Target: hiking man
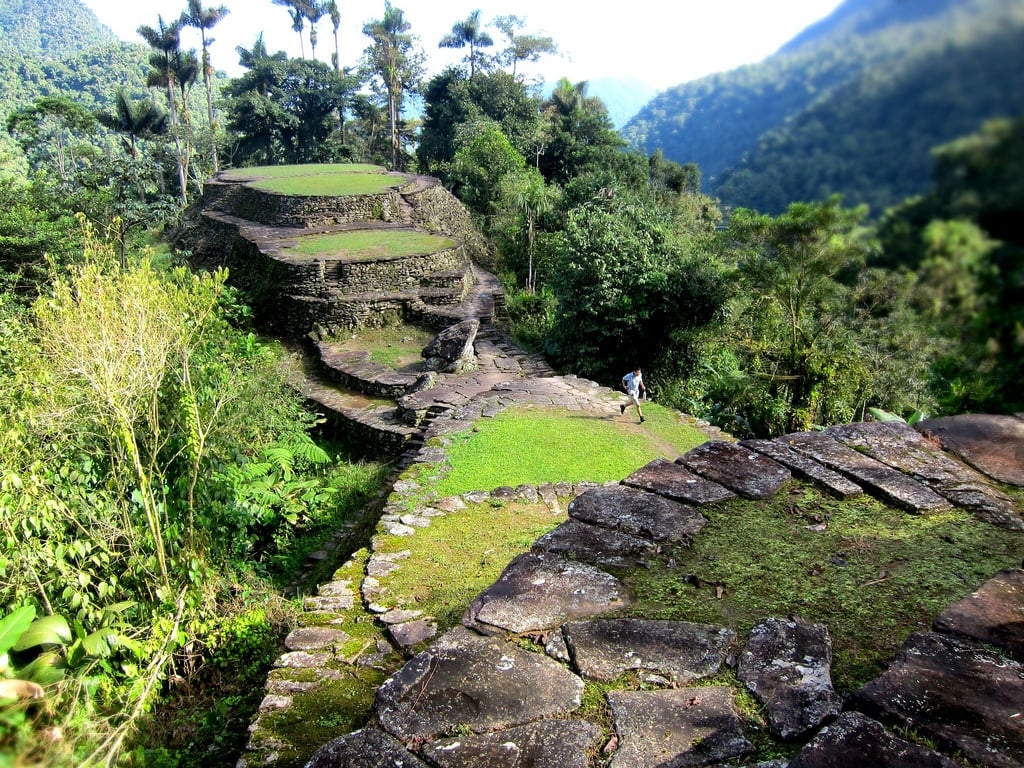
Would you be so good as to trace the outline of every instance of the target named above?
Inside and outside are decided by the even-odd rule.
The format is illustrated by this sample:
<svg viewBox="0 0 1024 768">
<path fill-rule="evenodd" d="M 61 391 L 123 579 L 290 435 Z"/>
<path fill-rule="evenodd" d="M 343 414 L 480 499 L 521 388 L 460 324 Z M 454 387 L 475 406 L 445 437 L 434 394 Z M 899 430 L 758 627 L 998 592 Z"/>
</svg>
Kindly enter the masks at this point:
<svg viewBox="0 0 1024 768">
<path fill-rule="evenodd" d="M 621 383 L 623 388 L 636 408 L 640 423 L 645 421 L 640 404 L 641 392 L 646 393 L 646 388 L 642 378 L 642 372 L 640 366 L 623 376 Z M 620 405 L 620 413 L 624 414 L 625 410 L 629 403 Z"/>
</svg>

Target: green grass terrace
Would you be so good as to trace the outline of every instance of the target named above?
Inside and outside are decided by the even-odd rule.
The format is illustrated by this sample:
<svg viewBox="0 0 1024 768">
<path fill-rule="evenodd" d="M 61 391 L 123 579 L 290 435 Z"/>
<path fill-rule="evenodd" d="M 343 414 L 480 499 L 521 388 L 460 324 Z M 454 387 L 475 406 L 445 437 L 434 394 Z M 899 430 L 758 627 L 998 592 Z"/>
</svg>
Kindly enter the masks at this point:
<svg viewBox="0 0 1024 768">
<path fill-rule="evenodd" d="M 275 193 L 300 196 L 338 196 L 376 194 L 397 186 L 402 183 L 402 177 L 388 173 L 382 167 L 368 164 L 310 164 L 304 165 L 263 166 L 228 170 L 221 175 L 224 179 L 234 181 L 245 181 L 256 188 Z"/>
<path fill-rule="evenodd" d="M 433 253 L 452 248 L 456 242 L 450 238 L 409 229 L 366 229 L 304 236 L 298 239 L 296 245 L 285 248 L 289 252 L 312 258 L 328 256 L 355 261 L 369 261 Z"/>
</svg>

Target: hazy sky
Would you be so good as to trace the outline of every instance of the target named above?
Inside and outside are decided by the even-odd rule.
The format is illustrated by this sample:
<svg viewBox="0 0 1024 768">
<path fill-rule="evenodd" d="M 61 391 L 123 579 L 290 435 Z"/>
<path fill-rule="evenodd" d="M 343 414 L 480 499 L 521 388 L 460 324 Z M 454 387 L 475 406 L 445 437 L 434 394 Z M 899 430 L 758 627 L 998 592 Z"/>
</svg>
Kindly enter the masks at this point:
<svg viewBox="0 0 1024 768">
<path fill-rule="evenodd" d="M 513 14 L 527 21 L 523 33 L 550 35 L 560 47 L 559 57 L 549 57 L 529 71 L 552 83 L 564 75 L 574 82 L 609 77 L 635 78 L 660 89 L 765 58 L 811 23 L 825 17 L 840 4 L 841 0 L 643 0 L 615 4 L 617 13 L 598 11 L 597 3 L 572 0 L 395 0 L 391 3 L 403 11 L 427 56 L 430 75 L 438 72 L 447 64 L 460 60 L 466 51 L 438 49 L 438 42 L 454 24 L 479 8 L 485 25 L 497 16 Z M 287 9 L 266 0 L 203 0 L 204 7 L 224 5 L 231 12 L 212 32 L 211 56 L 214 66 L 236 76 L 239 72 L 235 47 L 240 45 L 250 48 L 261 30 L 270 53 L 282 50 L 298 56 L 300 46 Z M 177 18 L 187 5 L 186 0 L 82 0 L 119 38 L 143 43 L 136 30 L 142 24 L 156 27 L 159 14 L 167 21 Z M 364 22 L 384 16 L 384 0 L 337 0 L 341 13 L 340 45 L 342 65 L 354 65 L 369 41 L 361 32 Z M 318 26 L 317 58 L 328 62 L 334 47 L 331 21 L 325 17 Z M 199 47 L 198 34 L 191 30 L 182 35 L 184 47 Z M 490 29 L 496 47 L 501 45 L 500 33 Z M 310 56 L 307 27 L 305 34 L 306 55 Z"/>
</svg>

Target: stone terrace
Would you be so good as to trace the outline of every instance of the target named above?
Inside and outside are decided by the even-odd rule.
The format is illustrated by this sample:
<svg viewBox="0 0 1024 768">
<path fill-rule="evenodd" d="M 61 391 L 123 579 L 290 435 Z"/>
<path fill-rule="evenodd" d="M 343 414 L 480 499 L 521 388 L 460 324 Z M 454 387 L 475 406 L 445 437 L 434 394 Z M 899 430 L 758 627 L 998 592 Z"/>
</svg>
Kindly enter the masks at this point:
<svg viewBox="0 0 1024 768">
<path fill-rule="evenodd" d="M 1024 486 L 1024 417 L 985 416 L 944 419 L 917 425 L 863 423 L 740 443 L 701 422 L 710 440 L 681 457 L 656 459 L 615 484 L 522 486 L 441 499 L 403 474 L 385 500 L 366 560 L 351 560 L 304 602 L 305 612 L 274 669 L 241 766 L 282 764 L 283 754 L 312 756 L 311 768 L 402 766 L 524 766 L 567 768 L 742 765 L 754 748 L 729 686 L 701 684 L 728 665 L 764 707 L 772 735 L 804 745 L 788 766 L 957 766 L 959 760 L 999 768 L 1024 764 L 1024 569 L 1006 569 L 936 617 L 930 631 L 913 634 L 885 672 L 843 701 L 832 688 L 829 628 L 786 616 L 764 618 L 743 639 L 732 628 L 632 616 L 633 594 L 612 572 L 644 564 L 664 547 L 687 547 L 700 537 L 708 511 L 729 498 L 771 499 L 795 477 L 843 500 L 867 493 L 911 515 L 930 515 L 955 507 L 970 511 L 980 522 L 1024 534 L 1021 508 L 994 483 Z M 261 192 L 237 178 L 208 184 L 202 230 L 193 250 L 198 265 L 230 266 L 237 282 L 250 290 L 270 328 L 291 338 L 314 338 L 318 358 L 296 357 L 295 385 L 339 422 L 365 433 L 377 452 L 403 455 L 403 468 L 443 464 L 447 436 L 512 406 L 561 407 L 615 419 L 621 399 L 591 381 L 555 375 L 541 359 L 518 350 L 500 334 L 501 293 L 496 280 L 481 268 L 490 256 L 460 205 L 432 180 L 404 176 L 391 191 L 357 198 L 293 198 Z M 439 636 L 436 620 L 401 603 L 388 587 L 408 553 L 391 545 L 487 499 L 539 502 L 565 521 L 508 564 L 501 576 L 467 605 L 461 624 Z M 469 322 L 470 367 L 404 376 L 330 346 L 334 329 L 412 320 L 439 330 Z M 286 254 L 286 240 L 354 227 L 413 227 L 454 237 L 456 247 L 347 273 L 344 259 L 295 260 Z M 331 719 L 322 691 L 365 670 L 391 668 L 398 653 L 405 663 L 379 685 L 370 722 L 319 747 L 274 729 L 274 718 L 293 711 Z M 638 674 L 644 689 L 608 691 L 609 724 L 580 718 L 584 681 L 612 681 L 627 671 Z M 342 655 L 348 616 L 372 617 L 379 630 L 355 655 Z M 358 406 L 337 384 L 360 391 Z M 395 401 L 386 405 L 369 403 L 374 396 Z"/>
<path fill-rule="evenodd" d="M 228 267 L 231 281 L 248 292 L 259 319 L 267 329 L 291 339 L 301 339 L 315 329 L 322 333 L 408 320 L 443 328 L 471 293 L 479 268 L 492 262 L 491 248 L 475 230 L 467 210 L 433 178 L 394 173 L 394 186 L 380 193 L 342 196 L 290 195 L 275 193 L 253 186 L 254 179 L 232 170 L 205 184 L 201 218 L 190 247 L 194 265 L 205 268 Z M 353 259 L 344 253 L 314 257 L 301 256 L 293 250 L 298 239 L 357 230 L 379 231 L 384 241 L 390 234 L 411 231 L 443 235 L 454 243 L 428 253 Z"/>
<path fill-rule="evenodd" d="M 656 459 L 616 484 L 509 488 L 438 499 L 410 514 L 401 499 L 425 490 L 401 479 L 396 485 L 373 538 L 404 537 L 485 498 L 543 500 L 556 515 L 567 505 L 568 519 L 508 565 L 501 577 L 468 607 L 461 625 L 439 636 L 433 619 L 392 601 L 387 578 L 402 568 L 402 554 L 371 554 L 360 582 L 328 583 L 309 602 L 311 608 L 342 604 L 377 614 L 393 646 L 419 652 L 378 689 L 372 722 L 323 746 L 309 764 L 315 768 L 351 766 L 611 766 L 615 768 L 739 764 L 752 749 L 728 686 L 692 685 L 729 665 L 765 707 L 774 736 L 808 742 L 789 766 L 955 766 L 957 755 L 984 766 L 1021 766 L 1024 757 L 1024 569 L 1007 569 L 934 619 L 933 630 L 912 635 L 889 669 L 845 702 L 836 695 L 830 679 L 831 644 L 827 627 L 785 617 L 767 618 L 741 639 L 729 627 L 618 617 L 632 606 L 633 596 L 609 571 L 641 564 L 662 546 L 685 546 L 699 536 L 706 521 L 700 510 L 734 497 L 761 499 L 777 494 L 794 475 L 842 499 L 867 493 L 918 516 L 959 506 L 986 523 L 1024 532 L 1021 511 L 972 460 L 977 452 L 961 446 L 959 457 L 942 449 L 930 430 L 940 427 L 949 441 L 973 420 L 964 417 L 931 425 L 869 422 L 738 443 L 721 434 L 675 460 Z M 543 375 L 514 377 L 481 391 L 464 393 L 430 424 L 427 435 L 443 437 L 511 405 L 534 404 L 582 409 L 615 417 L 618 400 L 613 393 L 586 380 Z M 609 681 L 632 669 L 650 690 L 609 692 L 614 732 L 610 741 L 597 724 L 576 718 L 584 680 Z M 273 763 L 276 745 L 257 720 L 245 765 Z M 1024 445 L 1024 419 L 999 416 L 994 423 L 1015 451 Z M 265 713 L 291 706 L 279 671 L 268 690 Z M 427 465 L 445 460 L 444 449 L 432 441 L 413 460 Z M 320 656 L 313 665 L 328 669 L 341 662 Z M 905 740 L 908 732 L 927 740 L 935 749 Z M 330 639 L 314 653 L 330 655 Z"/>
</svg>

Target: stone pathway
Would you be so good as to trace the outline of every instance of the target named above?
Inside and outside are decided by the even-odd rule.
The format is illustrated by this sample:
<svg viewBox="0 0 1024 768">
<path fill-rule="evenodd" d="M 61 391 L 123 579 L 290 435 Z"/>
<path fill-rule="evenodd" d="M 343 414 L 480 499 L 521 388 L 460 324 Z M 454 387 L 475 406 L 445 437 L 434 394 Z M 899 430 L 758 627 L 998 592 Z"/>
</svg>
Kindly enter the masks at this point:
<svg viewBox="0 0 1024 768">
<path fill-rule="evenodd" d="M 788 766 L 955 766 L 960 758 L 995 768 L 1024 765 L 1024 569 L 1008 569 L 941 613 L 930 630 L 912 635 L 887 670 L 843 702 L 832 688 L 829 628 L 788 617 L 767 617 L 742 639 L 727 627 L 627 616 L 635 598 L 610 570 L 645 566 L 664 547 L 687 547 L 701 535 L 708 508 L 733 498 L 770 499 L 796 476 L 843 500 L 866 493 L 917 516 L 957 507 L 971 512 L 979 523 L 1024 532 L 1022 508 L 991 481 L 1024 486 L 1024 420 L 1019 416 L 971 416 L 927 421 L 917 425 L 865 423 L 738 443 L 700 421 L 711 441 L 677 458 L 652 461 L 616 484 L 520 486 L 439 499 L 403 475 L 385 500 L 370 550 L 355 555 L 303 602 L 304 611 L 273 671 L 240 766 L 297 764 L 295 755 L 312 755 L 311 768 L 409 767 L 610 768 L 741 765 L 754 748 L 728 685 L 696 684 L 730 666 L 764 707 L 772 735 L 805 743 Z M 406 377 L 320 343 L 316 369 L 304 358 L 294 359 L 294 382 L 309 399 L 376 452 L 400 457 L 399 467 L 446 462 L 445 437 L 512 407 L 557 407 L 616 417 L 621 399 L 589 380 L 555 375 L 542 359 L 516 349 L 498 331 L 505 308 L 498 280 L 471 263 L 489 253 L 466 213 L 434 180 L 408 177 L 400 189 L 378 199 L 387 219 L 444 231 L 462 241 L 455 251 L 430 259 L 413 258 L 373 292 L 326 300 L 320 293 L 340 286 L 341 273 L 322 259 L 296 265 L 274 243 L 286 232 L 238 218 L 242 215 L 300 228 L 341 229 L 367 217 L 367 200 L 274 199 L 228 179 L 208 185 L 206 218 L 194 250 L 198 259 L 245 268 L 267 263 L 303 296 L 268 293 L 264 314 L 297 339 L 323 324 L 343 326 L 383 308 L 439 329 L 468 320 L 480 323 L 472 371 Z M 488 498 L 542 503 L 565 521 L 513 561 L 467 608 L 460 624 L 439 637 L 434 619 L 398 602 L 388 588 L 409 552 L 390 545 Z M 602 723 L 581 716 L 586 681 L 611 681 L 626 671 L 637 674 L 642 690 L 609 690 Z M 346 700 L 360 697 L 373 682 L 377 687 L 371 721 L 343 727 Z M 309 733 L 345 733 L 318 746 Z M 361 394 L 342 395 L 335 382 L 340 380 Z M 294 726 L 287 734 L 274 725 L 284 718 Z M 373 397 L 393 398 L 395 406 L 370 402 Z"/>
<path fill-rule="evenodd" d="M 488 496 L 544 501 L 555 514 L 567 503 L 568 519 L 511 564 L 467 609 L 462 624 L 434 641 L 379 687 L 372 723 L 324 745 L 310 763 L 315 768 L 372 765 L 609 765 L 618 768 L 734 763 L 752 749 L 734 712 L 730 688 L 685 687 L 718 672 L 738 641 L 727 627 L 616 617 L 632 605 L 630 591 L 605 569 L 640 565 L 663 545 L 688 545 L 707 522 L 699 509 L 734 497 L 767 498 L 795 474 L 842 498 L 868 492 L 913 514 L 926 514 L 955 505 L 972 511 L 984 522 L 1024 531 L 1020 509 L 986 477 L 904 424 L 863 423 L 760 441 L 711 440 L 674 461 L 656 459 L 617 484 L 510 488 L 435 500 L 410 514 L 405 500 L 423 490 L 408 481 L 397 482 L 378 526 L 378 536 L 403 537 Z M 772 732 L 782 739 L 810 739 L 791 766 L 888 765 L 955 765 L 947 754 L 964 754 L 981 766 L 1024 765 L 1024 569 L 1003 572 L 935 620 L 934 632 L 914 634 L 889 670 L 845 702 L 838 700 L 830 680 L 831 645 L 826 628 L 782 618 L 768 619 L 752 631 L 738 662 L 738 676 L 766 706 Z M 522 362 L 496 353 L 470 380 L 445 386 L 445 408 L 424 429 L 429 437 L 456 432 L 507 407 L 528 403 L 590 410 L 615 416 L 618 401 L 610 391 L 575 377 L 527 376 Z M 391 645 L 419 648 L 437 633 L 433 620 L 391 602 L 386 580 L 401 567 L 403 552 L 370 554 L 361 581 L 331 582 L 306 601 L 311 616 L 368 608 L 386 628 Z M 606 742 L 597 724 L 572 718 L 584 680 L 612 680 L 631 669 L 656 690 L 611 692 L 608 696 L 614 737 Z M 305 627 L 294 632 L 280 666 L 327 670 L 345 661 L 326 657 L 342 638 L 328 630 Z M 259 719 L 243 765 L 273 764 L 274 749 L 260 748 Z M 277 712 L 302 692 L 279 693 L 280 682 L 269 686 L 263 712 Z M 891 728 L 908 729 L 933 741 L 942 753 L 906 741 Z M 422 446 L 413 461 L 427 464 L 445 460 L 444 449 Z M 541 646 L 520 647 L 515 637 L 539 639 Z"/>
</svg>

